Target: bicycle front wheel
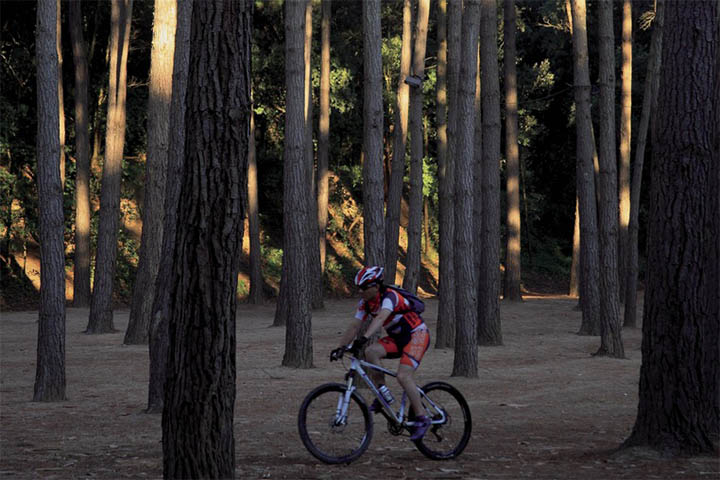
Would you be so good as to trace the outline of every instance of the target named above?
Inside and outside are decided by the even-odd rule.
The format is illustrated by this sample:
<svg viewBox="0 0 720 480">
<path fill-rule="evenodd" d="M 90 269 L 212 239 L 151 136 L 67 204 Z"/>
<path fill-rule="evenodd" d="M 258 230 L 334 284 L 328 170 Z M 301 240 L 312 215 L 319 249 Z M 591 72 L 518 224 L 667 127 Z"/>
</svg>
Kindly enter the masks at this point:
<svg viewBox="0 0 720 480">
<path fill-rule="evenodd" d="M 362 397 L 356 391 L 352 393 L 345 413 L 342 408 L 347 386 L 342 384 L 332 383 L 319 386 L 308 394 L 301 405 L 298 418 L 298 429 L 303 443 L 310 453 L 321 461 L 331 464 L 349 463 L 361 456 L 369 446 L 373 432 L 373 422 L 367 406 Z"/>
<path fill-rule="evenodd" d="M 433 382 L 423 387 L 424 395 L 422 401 L 428 414 L 433 422 L 424 437 L 414 443 L 419 451 L 429 458 L 436 460 L 452 459 L 460 455 L 467 445 L 471 434 L 472 426 L 470 409 L 462 394 L 452 386 L 443 382 Z"/>
</svg>

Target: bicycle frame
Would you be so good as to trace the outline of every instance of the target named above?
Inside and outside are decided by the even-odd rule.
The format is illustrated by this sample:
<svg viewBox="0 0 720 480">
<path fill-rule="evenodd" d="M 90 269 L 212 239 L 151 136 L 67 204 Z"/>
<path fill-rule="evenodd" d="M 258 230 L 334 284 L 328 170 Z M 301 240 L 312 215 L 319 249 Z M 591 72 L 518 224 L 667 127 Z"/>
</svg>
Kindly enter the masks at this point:
<svg viewBox="0 0 720 480">
<path fill-rule="evenodd" d="M 347 418 L 347 411 L 352 393 L 358 388 L 354 384 L 356 375 L 359 375 L 374 394 L 383 407 L 382 413 L 388 420 L 405 427 L 415 426 L 415 421 L 404 421 L 407 394 L 403 392 L 399 410 L 395 411 L 386 401 L 375 384 L 363 368 L 364 367 L 389 375 L 393 377 L 397 377 L 397 373 L 384 368 L 378 365 L 350 356 L 351 360 L 351 364 L 347 374 L 346 373 L 347 384 L 346 394 L 338 399 L 338 405 L 336 410 L 335 425 L 343 425 Z M 418 392 L 426 405 L 426 408 L 430 410 L 429 415 L 432 424 L 444 424 L 447 420 L 445 412 L 429 398 L 425 394 L 421 388 L 417 387 Z"/>
</svg>

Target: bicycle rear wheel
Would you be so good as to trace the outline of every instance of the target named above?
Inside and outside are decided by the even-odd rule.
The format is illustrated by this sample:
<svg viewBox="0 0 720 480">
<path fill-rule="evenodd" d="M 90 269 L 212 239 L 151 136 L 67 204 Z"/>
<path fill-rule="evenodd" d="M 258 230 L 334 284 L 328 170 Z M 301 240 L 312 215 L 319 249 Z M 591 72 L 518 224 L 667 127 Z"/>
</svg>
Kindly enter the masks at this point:
<svg viewBox="0 0 720 480">
<path fill-rule="evenodd" d="M 353 392 L 350 398 L 346 416 L 341 416 L 338 411 L 347 389 L 346 385 L 334 383 L 319 386 L 308 394 L 301 405 L 298 417 L 298 427 L 301 439 L 303 443 L 310 453 L 323 462 L 331 464 L 349 463 L 361 456 L 368 447 L 373 435 L 373 422 L 366 403 L 357 392 Z"/>
<path fill-rule="evenodd" d="M 460 455 L 467 445 L 471 434 L 472 426 L 470 409 L 462 394 L 452 386 L 443 382 L 434 382 L 422 387 L 426 398 L 422 398 L 423 403 L 432 420 L 441 420 L 444 414 L 445 420 L 441 423 L 432 424 L 423 438 L 414 442 L 418 450 L 429 458 L 436 460 L 452 459 Z"/>
</svg>

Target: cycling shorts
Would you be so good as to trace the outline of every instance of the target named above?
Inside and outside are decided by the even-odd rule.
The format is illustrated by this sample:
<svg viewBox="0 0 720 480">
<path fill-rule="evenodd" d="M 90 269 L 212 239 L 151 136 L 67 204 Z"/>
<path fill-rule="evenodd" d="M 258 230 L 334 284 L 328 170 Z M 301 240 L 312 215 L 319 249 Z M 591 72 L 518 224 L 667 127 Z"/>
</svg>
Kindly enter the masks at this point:
<svg viewBox="0 0 720 480">
<path fill-rule="evenodd" d="M 430 335 L 426 326 L 423 324 L 410 333 L 409 338 L 399 338 L 395 336 L 387 336 L 380 339 L 379 344 L 385 349 L 386 357 L 391 359 L 400 358 L 400 364 L 411 366 L 413 369 L 417 369 L 423 356 L 429 347 L 430 339 Z"/>
</svg>

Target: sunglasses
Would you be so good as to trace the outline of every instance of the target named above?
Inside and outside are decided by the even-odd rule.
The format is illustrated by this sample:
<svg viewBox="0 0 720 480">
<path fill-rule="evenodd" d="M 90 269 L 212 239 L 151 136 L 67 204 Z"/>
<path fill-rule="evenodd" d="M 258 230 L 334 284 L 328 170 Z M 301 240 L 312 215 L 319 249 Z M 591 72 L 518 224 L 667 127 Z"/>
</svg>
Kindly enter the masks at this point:
<svg viewBox="0 0 720 480">
<path fill-rule="evenodd" d="M 378 285 L 375 283 L 371 283 L 373 284 L 368 284 L 361 286 L 357 287 L 362 291 L 365 291 L 373 287 L 375 287 Z"/>
</svg>

